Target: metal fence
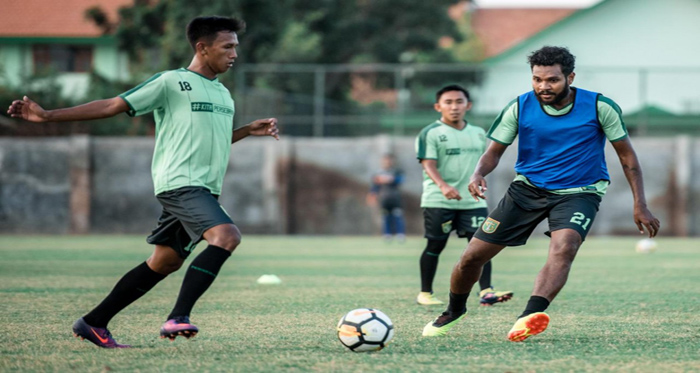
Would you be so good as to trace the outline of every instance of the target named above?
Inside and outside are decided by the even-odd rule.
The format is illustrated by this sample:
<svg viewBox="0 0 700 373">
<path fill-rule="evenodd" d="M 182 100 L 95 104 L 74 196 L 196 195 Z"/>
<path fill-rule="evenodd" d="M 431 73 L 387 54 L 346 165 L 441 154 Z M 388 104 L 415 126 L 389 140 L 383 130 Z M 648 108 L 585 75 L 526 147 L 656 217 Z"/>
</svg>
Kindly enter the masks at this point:
<svg viewBox="0 0 700 373">
<path fill-rule="evenodd" d="M 246 123 L 257 118 L 274 116 L 279 118 L 286 134 L 301 136 L 352 136 L 377 134 L 412 135 L 439 117 L 433 108 L 435 92 L 444 85 L 455 83 L 463 85 L 471 91 L 474 108 L 468 115 L 470 122 L 487 128 L 503 107 L 518 95 L 531 89 L 528 66 L 491 67 L 480 65 L 448 64 L 384 64 L 338 65 L 253 64 L 236 66 L 235 87 L 231 87 L 236 100 L 238 124 Z M 700 134 L 700 94 L 695 87 L 700 86 L 700 68 L 673 68 L 609 67 L 603 68 L 582 66 L 578 68 L 574 86 L 601 92 L 614 100 L 622 107 L 628 127 L 642 134 Z"/>
<path fill-rule="evenodd" d="M 412 136 L 440 117 L 433 108 L 436 91 L 446 84 L 460 84 L 469 89 L 474 108 L 466 115 L 470 123 L 487 129 L 503 107 L 518 95 L 531 89 L 528 65 L 497 67 L 482 65 L 450 64 L 358 64 L 326 65 L 282 64 L 240 64 L 221 78 L 231 91 L 236 102 L 236 126 L 258 118 L 277 116 L 285 136 L 320 137 L 347 137 L 383 134 L 395 136 Z M 700 135 L 700 78 L 700 68 L 597 67 L 578 66 L 574 85 L 602 93 L 616 101 L 622 109 L 627 126 L 635 135 L 670 136 L 679 134 Z M 100 125 L 84 122 L 54 124 L 19 122 L 0 115 L 0 136 L 63 136 L 76 134 L 107 135 L 153 135 L 154 129 L 151 116 L 146 116 L 132 119 L 122 116 L 99 121 Z M 109 95 L 126 88 L 117 83 L 111 90 L 103 89 L 94 94 Z M 41 103 L 49 108 L 71 104 L 59 100 L 52 104 L 39 97 Z M 104 88 L 108 83 L 95 81 L 91 84 Z M 17 98 L 2 96 L 5 101 Z"/>
</svg>

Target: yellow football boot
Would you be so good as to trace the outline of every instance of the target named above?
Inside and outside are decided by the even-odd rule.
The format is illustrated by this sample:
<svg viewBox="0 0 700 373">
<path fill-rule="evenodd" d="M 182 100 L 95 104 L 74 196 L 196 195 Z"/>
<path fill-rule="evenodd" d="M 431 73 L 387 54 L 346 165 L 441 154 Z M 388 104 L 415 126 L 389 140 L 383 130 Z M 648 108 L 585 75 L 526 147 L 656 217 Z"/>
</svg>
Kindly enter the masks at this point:
<svg viewBox="0 0 700 373">
<path fill-rule="evenodd" d="M 417 297 L 416 300 L 417 303 L 423 305 L 439 305 L 444 304 L 444 302 L 439 300 L 440 299 L 435 298 L 433 294 L 429 292 L 420 292 Z"/>
<path fill-rule="evenodd" d="M 424 328 L 422 334 L 425 337 L 432 337 L 445 335 L 457 322 L 466 316 L 466 312 L 462 314 L 455 318 L 451 313 L 447 312 L 443 312 L 440 316 L 433 321 L 427 324 Z"/>
</svg>

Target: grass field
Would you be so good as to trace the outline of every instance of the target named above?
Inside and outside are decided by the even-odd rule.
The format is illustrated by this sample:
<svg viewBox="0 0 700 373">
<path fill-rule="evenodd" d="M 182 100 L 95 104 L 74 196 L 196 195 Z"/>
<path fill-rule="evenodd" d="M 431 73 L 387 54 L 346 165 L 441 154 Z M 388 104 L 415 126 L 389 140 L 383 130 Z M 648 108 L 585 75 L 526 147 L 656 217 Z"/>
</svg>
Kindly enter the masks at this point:
<svg viewBox="0 0 700 373">
<path fill-rule="evenodd" d="M 195 308 L 192 319 L 202 330 L 194 340 L 159 340 L 157 331 L 174 302 L 184 270 L 171 276 L 113 320 L 110 329 L 119 342 L 136 346 L 126 350 L 104 350 L 72 337 L 71 323 L 99 302 L 122 274 L 142 261 L 151 252 L 141 236 L 0 236 L 0 306 L 0 371 L 196 371 L 275 372 L 279 371 L 358 372 L 539 371 L 543 372 L 574 371 L 671 372 L 700 371 L 700 240 L 659 239 L 659 251 L 647 255 L 634 252 L 635 238 L 590 238 L 581 249 L 568 283 L 548 311 L 552 319 L 549 330 L 522 343 L 507 342 L 505 336 L 528 299 L 534 278 L 545 259 L 547 240 L 533 238 L 527 246 L 507 249 L 494 260 L 494 283 L 515 292 L 513 301 L 492 307 L 479 307 L 476 295 L 469 298 L 469 316 L 444 338 L 421 339 L 421 328 L 443 309 L 413 303 L 419 289 L 418 258 L 424 244 L 423 238 L 413 237 L 404 244 L 386 244 L 377 237 L 277 237 L 248 236 Z M 358 307 L 377 307 L 394 321 L 396 335 L 392 344 L 379 353 L 354 353 L 342 347 L 335 334 L 335 324 L 344 313 Z M 453 237 L 443 255 L 435 284 L 436 295 L 446 300 L 449 273 L 464 244 Z M 284 282 L 280 285 L 258 285 L 255 280 L 263 274 L 277 274 Z"/>
</svg>

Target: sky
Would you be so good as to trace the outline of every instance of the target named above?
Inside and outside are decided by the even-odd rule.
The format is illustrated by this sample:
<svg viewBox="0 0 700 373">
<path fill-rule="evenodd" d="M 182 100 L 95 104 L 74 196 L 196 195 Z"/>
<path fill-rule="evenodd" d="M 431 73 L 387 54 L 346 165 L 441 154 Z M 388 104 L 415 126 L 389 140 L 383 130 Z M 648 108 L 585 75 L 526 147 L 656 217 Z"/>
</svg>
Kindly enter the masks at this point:
<svg viewBox="0 0 700 373">
<path fill-rule="evenodd" d="M 526 8 L 535 7 L 540 8 L 544 7 L 551 8 L 585 8 L 599 3 L 602 0 L 474 0 L 479 7 L 486 8 L 498 8 L 502 7 L 519 8 Z"/>
</svg>

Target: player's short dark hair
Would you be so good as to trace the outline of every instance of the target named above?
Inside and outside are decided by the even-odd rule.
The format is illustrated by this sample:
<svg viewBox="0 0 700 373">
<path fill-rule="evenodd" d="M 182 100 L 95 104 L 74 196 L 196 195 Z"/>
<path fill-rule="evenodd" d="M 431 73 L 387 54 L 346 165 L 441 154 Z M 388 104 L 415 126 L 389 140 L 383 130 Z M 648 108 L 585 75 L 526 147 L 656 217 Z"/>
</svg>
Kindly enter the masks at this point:
<svg viewBox="0 0 700 373">
<path fill-rule="evenodd" d="M 459 91 L 463 93 L 468 101 L 472 101 L 470 99 L 470 95 L 468 91 L 468 90 L 459 85 L 454 84 L 452 85 L 448 85 L 444 87 L 437 91 L 436 96 L 436 102 L 439 102 L 440 99 L 443 94 L 447 92 L 454 91 Z"/>
<path fill-rule="evenodd" d="M 528 62 L 530 63 L 531 69 L 535 66 L 553 66 L 557 64 L 561 66 L 562 73 L 567 76 L 573 72 L 575 67 L 575 56 L 572 55 L 566 47 L 545 46 L 540 49 L 531 53 L 528 57 Z"/>
<path fill-rule="evenodd" d="M 207 16 L 205 17 L 197 17 L 191 20 L 187 26 L 186 32 L 188 40 L 193 49 L 196 50 L 196 43 L 203 39 L 207 43 L 211 43 L 216 37 L 217 33 L 221 31 L 232 32 L 239 32 L 245 29 L 245 21 L 234 18 L 215 16 Z"/>
</svg>

